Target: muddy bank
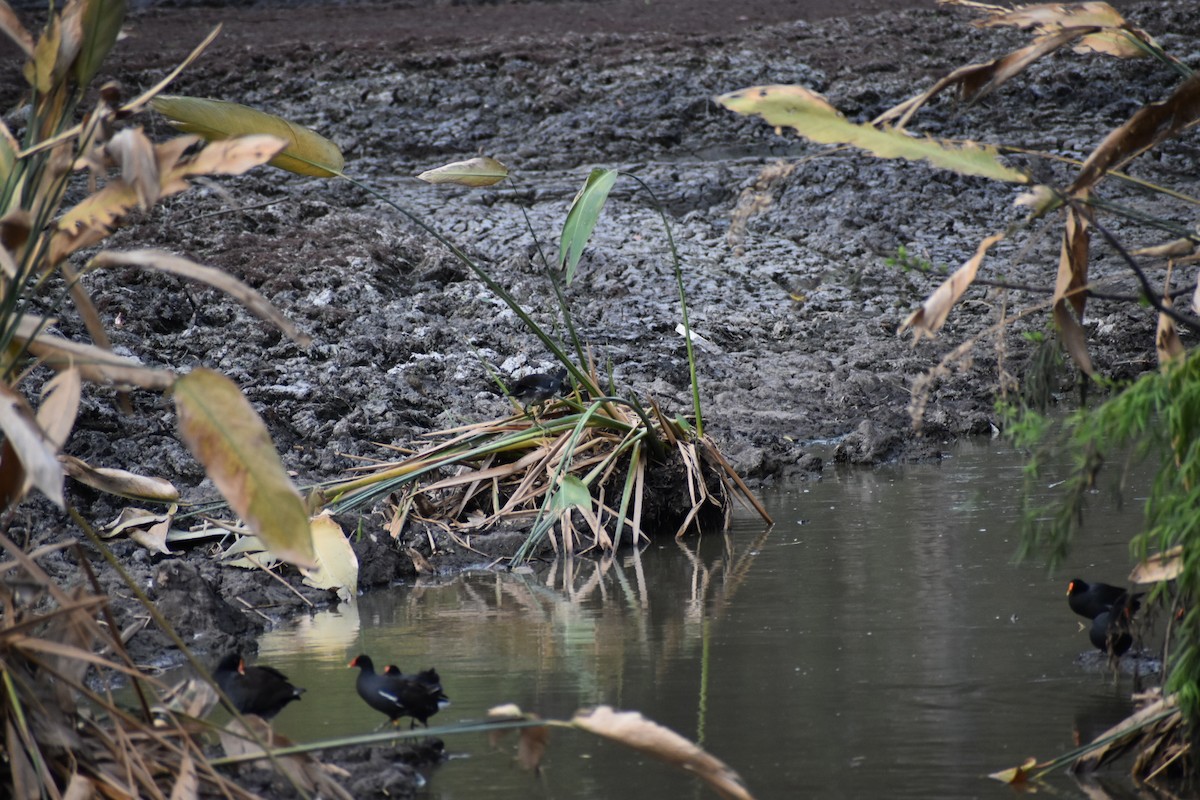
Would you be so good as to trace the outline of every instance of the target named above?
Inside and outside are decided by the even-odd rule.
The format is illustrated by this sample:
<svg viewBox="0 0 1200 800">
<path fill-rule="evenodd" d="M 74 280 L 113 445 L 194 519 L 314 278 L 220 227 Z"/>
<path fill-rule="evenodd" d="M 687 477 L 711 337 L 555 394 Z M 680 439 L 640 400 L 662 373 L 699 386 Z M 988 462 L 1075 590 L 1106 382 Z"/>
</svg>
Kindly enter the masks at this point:
<svg viewBox="0 0 1200 800">
<path fill-rule="evenodd" d="M 152 8 L 131 17 L 129 45 L 109 65 L 130 96 L 150 85 L 218 19 L 229 36 L 177 82 L 174 92 L 241 101 L 310 125 L 342 146 L 348 172 L 419 214 L 460 243 L 545 324 L 553 326 L 552 296 L 538 261 L 538 243 L 552 253 L 568 204 L 594 165 L 634 170 L 665 206 L 684 265 L 693 326 L 713 347 L 700 355 L 700 381 L 708 427 L 739 472 L 756 484 L 816 475 L 834 459 L 859 464 L 936 456 L 945 441 L 995 430 L 993 403 L 1002 372 L 1021 376 L 1031 356 L 1024 334 L 1046 330 L 1045 314 L 1030 315 L 981 340 L 969 368 L 948 372 L 927 398 L 923 430 L 914 431 L 908 411 L 911 385 L 963 340 L 1046 298 L 977 288 L 952 316 L 941 338 L 914 349 L 895 330 L 941 278 L 888 264 L 899 248 L 942 269 L 959 265 L 984 236 L 1012 222 L 1015 188 L 845 152 L 811 158 L 819 150 L 715 106 L 713 95 L 759 83 L 804 83 L 856 119 L 867 120 L 960 65 L 995 57 L 1023 41 L 1013 32 L 975 30 L 964 12 L 923 8 L 801 21 L 775 16 L 638 33 L 617 28 L 493 29 L 489 20 L 417 30 L 364 24 L 357 42 L 320 36 L 327 11 Z M 287 466 L 302 484 L 339 477 L 356 457 L 389 457 L 376 443 L 413 445 L 426 433 L 505 413 L 482 361 L 511 376 L 550 367 L 548 356 L 515 316 L 436 243 L 355 186 L 262 170 L 241 178 L 216 181 L 160 205 L 112 237 L 110 247 L 161 247 L 227 270 L 261 291 L 315 339 L 303 350 L 213 291 L 131 269 L 86 277 L 120 352 L 176 371 L 208 366 L 236 380 L 266 420 Z M 620 181 L 569 293 L 579 330 L 621 387 L 658 400 L 671 415 L 691 409 L 666 235 L 651 199 L 631 181 Z M 1082 159 L 1108 131 L 1177 80 L 1170 70 L 1149 60 L 1124 62 L 1062 53 L 976 106 L 937 100 L 913 126 L 929 134 L 1011 143 Z M 190 643 L 212 654 L 249 641 L 272 619 L 331 599 L 321 592 L 215 566 L 204 548 L 181 559 L 156 557 L 122 541 L 114 549 Z M 110 393 L 88 396 L 69 451 L 92 463 L 170 478 L 190 500 L 214 495 L 213 486 L 175 437 L 173 410 L 160 396 L 134 394 L 135 415 L 120 414 Z M 1088 307 L 1092 357 L 1103 374 L 1124 379 L 1153 366 L 1154 315 L 1147 309 L 1096 300 Z M 1059 246 L 1053 226 L 997 247 L 986 271 L 1017 284 L 1051 289 Z M 1194 68 L 1200 67 L 1200 23 L 1190 1 L 1125 4 L 1126 15 Z M 372 511 L 357 543 L 366 588 L 411 576 L 407 545 L 432 556 L 424 535 L 392 543 Z M 480 153 L 497 157 L 515 171 L 513 187 L 474 191 L 428 187 L 410 177 L 424 169 Z M 1195 135 L 1166 145 L 1134 170 L 1142 178 L 1197 194 Z M 778 158 L 799 163 L 735 240 L 729 233 L 740 195 Z M 1135 282 L 1119 259 L 1097 247 L 1091 277 L 1113 293 L 1135 293 Z M 148 665 L 175 660 L 166 637 L 148 629 L 130 639 L 130 648 Z M 120 504 L 76 486 L 71 500 L 94 523 L 112 518 Z M 1112 185 L 1110 195 L 1184 222 L 1180 209 Z M 138 610 L 113 575 L 103 574 L 123 626 Z M 488 559 L 440 541 L 435 563 L 452 566 Z M 1130 247 L 1157 243 L 1156 234 L 1112 224 Z M 33 542 L 62 535 L 45 527 L 41 513 L 24 521 Z M 1038 162 L 1039 179 L 1062 181 L 1067 171 Z M 1068 398 L 1075 378 L 1065 369 L 1054 391 Z M 161 120 L 145 120 L 156 136 L 170 134 Z M 66 561 L 53 567 L 67 580 L 75 568 Z M 510 535 L 479 548 L 499 553 Z"/>
</svg>

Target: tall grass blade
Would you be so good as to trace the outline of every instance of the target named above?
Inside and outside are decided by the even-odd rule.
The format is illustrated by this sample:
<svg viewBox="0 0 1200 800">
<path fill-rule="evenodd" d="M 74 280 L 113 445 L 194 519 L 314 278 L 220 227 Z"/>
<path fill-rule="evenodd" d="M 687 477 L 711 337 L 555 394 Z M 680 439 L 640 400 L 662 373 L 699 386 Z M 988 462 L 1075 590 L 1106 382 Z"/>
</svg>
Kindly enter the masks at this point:
<svg viewBox="0 0 1200 800">
<path fill-rule="evenodd" d="M 80 87 L 85 87 L 92 79 L 116 42 L 126 15 L 126 0 L 82 0 L 82 27 L 83 39 L 77 56 L 73 65 L 74 76 Z"/>
</svg>

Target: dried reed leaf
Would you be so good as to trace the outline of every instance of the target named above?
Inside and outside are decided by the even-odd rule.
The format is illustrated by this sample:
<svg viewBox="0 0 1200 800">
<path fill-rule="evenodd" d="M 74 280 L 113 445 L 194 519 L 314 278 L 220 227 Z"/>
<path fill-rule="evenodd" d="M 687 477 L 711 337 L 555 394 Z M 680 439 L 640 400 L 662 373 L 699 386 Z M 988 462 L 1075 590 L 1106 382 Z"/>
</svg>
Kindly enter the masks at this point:
<svg viewBox="0 0 1200 800">
<path fill-rule="evenodd" d="M 1179 545 L 1145 559 L 1136 566 L 1131 573 L 1129 579 L 1132 583 L 1144 584 L 1161 582 L 1173 580 L 1183 572 L 1183 546 Z"/>
<path fill-rule="evenodd" d="M 989 774 L 988 777 L 1007 784 L 1015 786 L 1024 785 L 1028 780 L 1030 773 L 1040 767 L 1037 759 L 1033 757 L 1029 757 L 1019 766 L 1002 770 Z"/>
<path fill-rule="evenodd" d="M 59 459 L 67 475 L 81 483 L 103 492 L 132 499 L 149 500 L 166 503 L 172 503 L 179 500 L 179 490 L 170 482 L 161 478 L 149 477 L 114 468 L 95 467 L 73 456 L 61 455 Z"/>
<path fill-rule="evenodd" d="M 26 58 L 33 58 L 35 43 L 31 34 L 25 29 L 9 4 L 5 2 L 0 4 L 0 29 L 14 43 L 18 46 Z"/>
<path fill-rule="evenodd" d="M 1005 238 L 1004 233 L 996 233 L 981 241 L 974 255 L 960 267 L 948 278 L 901 325 L 897 333 L 902 333 L 911 327 L 914 335 L 913 344 L 918 343 L 923 336 L 933 337 L 944 324 L 951 309 L 973 282 L 983 261 L 991 247 Z"/>
<path fill-rule="evenodd" d="M 1083 164 L 1078 175 L 1068 191 L 1072 195 L 1092 187 L 1108 172 L 1121 168 L 1132 159 L 1163 141 L 1174 136 L 1200 119 L 1200 71 L 1182 82 L 1166 100 L 1149 104 L 1141 108 L 1125 123 L 1108 134 Z"/>
<path fill-rule="evenodd" d="M 1190 255 L 1196 250 L 1196 242 L 1189 238 L 1180 238 L 1161 245 L 1142 248 L 1131 251 L 1130 255 L 1154 258 L 1178 258 Z"/>
<path fill-rule="evenodd" d="M 417 179 L 433 184 L 443 184 L 448 183 L 471 187 L 482 187 L 494 185 L 505 179 L 509 173 L 508 168 L 500 162 L 490 157 L 479 157 L 468 160 L 450 163 L 418 174 Z"/>
<path fill-rule="evenodd" d="M 1186 353 L 1175 326 L 1175 321 L 1165 313 L 1159 311 L 1156 334 L 1156 353 L 1159 366 L 1164 369 L 1170 364 L 1182 358 Z M 1167 308 L 1171 307 L 1170 297 L 1163 297 L 1162 302 L 1163 306 Z"/>
<path fill-rule="evenodd" d="M 304 583 L 315 588 L 334 590 L 343 602 L 352 602 L 356 596 L 359 571 L 359 562 L 342 529 L 333 519 L 331 513 L 327 511 L 311 519 L 310 523 L 316 563 L 316 569 L 301 569 Z"/>
<path fill-rule="evenodd" d="M 104 147 L 104 152 L 121 169 L 121 181 L 134 188 L 141 210 L 148 210 L 159 199 L 161 180 L 158 161 L 153 145 L 143 132 L 141 127 L 124 129 L 116 134 Z"/>
<path fill-rule="evenodd" d="M 48 439 L 56 449 L 61 449 L 69 436 L 77 415 L 81 397 L 81 377 L 78 368 L 71 367 L 59 373 L 46 383 L 41 392 L 42 400 L 36 415 L 38 422 Z"/>
<path fill-rule="evenodd" d="M 960 100 L 975 101 L 983 98 L 1023 71 L 1035 61 L 1086 34 L 1089 29 L 1069 29 L 1036 38 L 1032 43 L 991 61 L 963 66 L 940 79 L 928 90 L 895 106 L 872 120 L 871 125 L 878 126 L 899 118 L 896 128 L 902 130 L 916 112 L 947 87 L 958 86 Z"/>
<path fill-rule="evenodd" d="M 190 754 L 185 753 L 176 767 L 175 771 L 176 777 L 168 800 L 196 800 L 199 796 L 199 782 L 194 761 Z"/>
<path fill-rule="evenodd" d="M 1071 768 L 1073 772 L 1088 771 L 1098 768 L 1108 761 L 1118 757 L 1126 750 L 1132 738 L 1137 737 L 1150 720 L 1173 707 L 1178 715 L 1177 704 L 1174 697 L 1166 697 L 1149 704 L 1098 736 L 1095 741 L 1106 741 L 1104 744 L 1088 751 L 1075 760 Z"/>
<path fill-rule="evenodd" d="M 6 384 L 0 381 L 0 427 L 19 459 L 25 474 L 25 480 L 29 481 L 61 509 L 64 503 L 62 491 L 63 472 L 57 461 L 57 447 L 46 436 L 25 399 Z"/>
<path fill-rule="evenodd" d="M 313 568 L 315 556 L 309 522 L 303 500 L 283 468 L 265 425 L 235 384 L 223 375 L 206 369 L 197 369 L 175 382 L 174 392 L 181 438 L 201 463 L 231 507 L 278 558 L 302 566 Z"/>
<path fill-rule="evenodd" d="M 1116 9 L 1105 2 L 1083 2 L 1083 3 L 1031 5 L 993 11 L 991 17 L 973 23 L 980 27 L 1008 26 L 1022 28 L 1032 28 L 1043 33 L 1054 33 L 1064 28 L 1092 26 L 1105 29 L 1084 37 L 1074 49 L 1080 53 L 1093 52 L 1123 58 L 1143 57 L 1147 53 L 1134 42 L 1135 37 L 1154 45 L 1154 40 L 1144 31 L 1130 26 Z"/>
<path fill-rule="evenodd" d="M 146 249 L 131 251 L 107 251 L 99 254 L 89 263 L 96 267 L 108 267 L 122 265 L 150 269 L 191 279 L 210 285 L 246 306 L 255 315 L 273 324 L 301 346 L 306 346 L 311 343 L 311 338 L 297 329 L 266 297 L 229 273 L 159 250 Z"/>
<path fill-rule="evenodd" d="M 321 177 L 333 177 L 341 173 L 344 166 L 343 156 L 335 144 L 314 131 L 281 118 L 237 103 L 194 97 L 160 95 L 151 101 L 153 108 L 165 116 L 173 127 L 186 132 L 197 134 L 210 141 L 236 138 L 240 136 L 265 134 L 283 139 L 287 146 L 267 163 L 297 174 Z"/>
<path fill-rule="evenodd" d="M 274 731 L 268 722 L 252 715 L 231 721 L 219 734 L 220 743 L 227 756 L 233 757 L 263 754 L 263 749 L 252 739 L 256 737 L 272 749 L 280 749 L 294 745 L 290 739 Z M 318 795 L 339 800 L 356 800 L 345 789 L 326 773 L 321 762 L 308 752 L 285 756 L 277 756 L 272 760 L 292 782 L 293 786 Z M 267 767 L 269 762 L 263 760 L 251 761 L 256 766 Z"/>
<path fill-rule="evenodd" d="M 715 101 L 738 114 L 759 116 L 775 127 L 791 127 L 807 139 L 822 144 L 852 145 L 881 158 L 929 162 L 934 166 L 965 175 L 979 176 L 1014 183 L 1029 183 L 1028 176 L 1001 163 L 996 147 L 970 142 L 955 142 L 930 138 L 915 138 L 896 130 L 881 130 L 869 124 L 857 124 L 849 121 L 820 95 L 801 86 L 771 85 L 752 87 L 718 96 Z"/>
<path fill-rule="evenodd" d="M 1081 325 L 1086 299 L 1083 290 L 1087 285 L 1089 233 L 1090 221 L 1087 213 L 1082 205 L 1074 205 L 1068 211 L 1063 236 L 1053 301 L 1054 307 L 1053 315 L 1068 352 L 1079 368 L 1089 376 L 1095 373 L 1087 348 L 1086 335 Z M 1083 191 L 1079 199 L 1086 199 L 1087 192 Z M 1072 314 L 1068 305 L 1073 308 L 1078 318 Z"/>
<path fill-rule="evenodd" d="M 695 773 L 723 797 L 738 800 L 753 800 L 751 795 L 736 772 L 724 763 L 679 734 L 647 719 L 637 712 L 617 712 L 608 706 L 600 706 L 592 710 L 577 712 L 570 722 L 573 726 L 630 747 L 668 763 Z"/>
<path fill-rule="evenodd" d="M 173 385 L 176 376 L 170 371 L 146 367 L 133 360 L 116 355 L 95 346 L 76 342 L 46 333 L 31 334 L 38 327 L 36 320 L 25 318 L 19 323 L 15 338 L 27 342 L 29 351 L 54 370 L 77 368 L 83 378 L 95 383 L 138 386 L 146 389 L 165 390 Z"/>
</svg>

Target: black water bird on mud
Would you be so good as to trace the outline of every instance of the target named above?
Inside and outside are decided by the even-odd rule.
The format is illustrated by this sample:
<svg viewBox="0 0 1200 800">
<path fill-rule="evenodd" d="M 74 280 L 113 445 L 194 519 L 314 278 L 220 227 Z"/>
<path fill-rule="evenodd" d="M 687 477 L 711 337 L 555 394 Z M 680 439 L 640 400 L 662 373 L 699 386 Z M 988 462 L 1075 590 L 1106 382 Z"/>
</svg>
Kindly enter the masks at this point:
<svg viewBox="0 0 1200 800">
<path fill-rule="evenodd" d="M 412 728 L 418 721 L 427 727 L 429 718 L 450 702 L 440 684 L 440 677 L 434 668 L 409 676 L 403 675 L 397 667 L 389 665 L 383 674 L 376 674 L 371 657 L 359 654 L 348 666 L 360 668 L 360 672 L 356 682 L 357 692 L 368 705 L 388 716 L 390 722 L 394 724 L 402 717 L 407 716 L 413 719 Z"/>
<path fill-rule="evenodd" d="M 1073 578 L 1068 585 L 1068 601 L 1071 608 L 1074 612 L 1086 618 L 1094 620 L 1098 615 L 1106 611 L 1128 593 L 1124 588 L 1098 582 L 1090 584 L 1078 578 Z M 1141 598 L 1139 593 L 1135 598 Z"/>
<path fill-rule="evenodd" d="M 525 406 L 542 404 L 556 397 L 562 393 L 567 384 L 567 370 L 561 367 L 552 373 L 534 373 L 526 375 L 516 381 L 511 390 L 511 396 L 517 399 Z"/>
<path fill-rule="evenodd" d="M 262 665 L 247 667 L 240 654 L 235 652 L 224 656 L 213 673 L 214 680 L 241 714 L 255 714 L 266 720 L 273 718 L 292 701 L 299 700 L 306 689 L 292 685 L 283 673 L 271 667 Z"/>
</svg>

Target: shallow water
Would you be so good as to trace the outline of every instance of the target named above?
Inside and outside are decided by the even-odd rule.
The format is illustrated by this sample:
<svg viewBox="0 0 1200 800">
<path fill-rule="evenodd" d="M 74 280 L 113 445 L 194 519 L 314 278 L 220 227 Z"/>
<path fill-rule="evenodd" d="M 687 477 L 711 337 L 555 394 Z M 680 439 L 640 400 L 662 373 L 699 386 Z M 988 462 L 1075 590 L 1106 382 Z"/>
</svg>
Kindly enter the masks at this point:
<svg viewBox="0 0 1200 800">
<path fill-rule="evenodd" d="M 490 706 L 510 702 L 548 717 L 567 717 L 578 707 L 602 703 L 637 711 L 703 744 L 740 773 L 756 797 L 919 798 L 1008 797 L 1011 791 L 985 775 L 1035 756 L 1044 761 L 1070 749 L 1076 732 L 1093 736 L 1126 714 L 1129 683 L 1074 663 L 1091 646 L 1065 601 L 1065 583 L 1074 575 L 1119 583 L 1128 572 L 1127 536 L 1140 522 L 1141 500 L 1130 495 L 1122 508 L 1100 493 L 1092 497 L 1087 535 L 1069 566 L 1051 578 L 1039 564 L 1014 565 L 1020 462 L 1002 443 L 964 444 L 940 464 L 833 471 L 818 483 L 767 491 L 761 495 L 778 524 L 768 533 L 750 513 L 739 514 L 729 535 L 662 543 L 615 560 L 560 563 L 546 576 L 474 573 L 374 593 L 338 613 L 322 613 L 265 635 L 258 658 L 281 669 L 310 692 L 277 718 L 280 732 L 304 741 L 370 731 L 384 719 L 357 698 L 348 660 L 360 651 L 410 672 L 436 664 L 454 704 L 432 720 L 436 726 L 481 717 Z M 454 758 L 433 772 L 423 795 L 434 799 L 543 796 L 581 798 L 711 796 L 694 778 L 582 733 L 555 731 L 541 777 L 533 777 L 514 766 L 512 740 L 493 748 L 481 734 L 446 737 Z M 1052 781 L 1066 798 L 1086 795 L 1064 775 Z"/>
</svg>

